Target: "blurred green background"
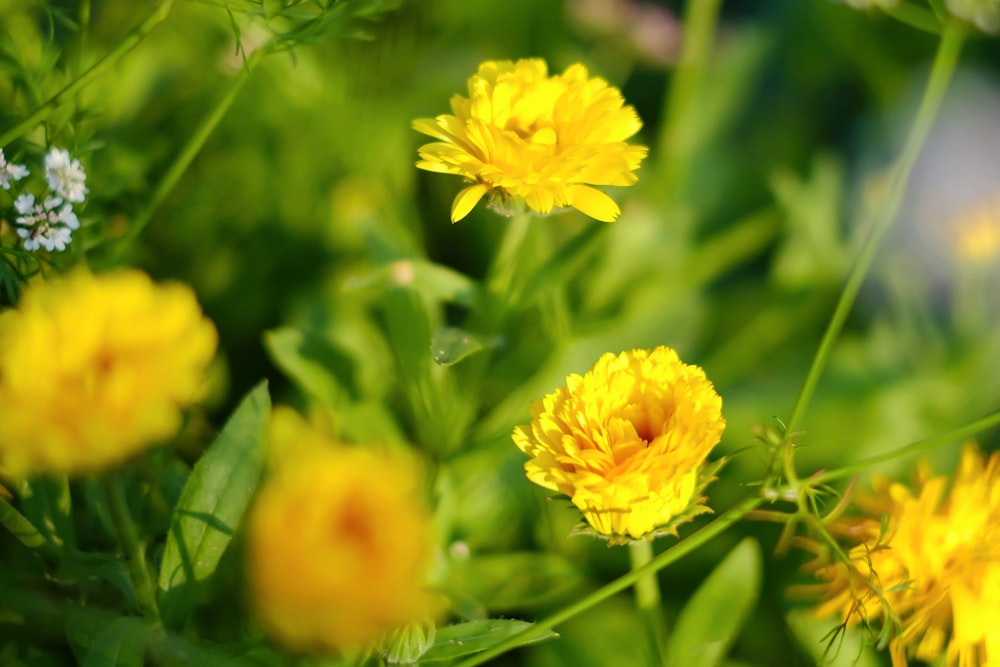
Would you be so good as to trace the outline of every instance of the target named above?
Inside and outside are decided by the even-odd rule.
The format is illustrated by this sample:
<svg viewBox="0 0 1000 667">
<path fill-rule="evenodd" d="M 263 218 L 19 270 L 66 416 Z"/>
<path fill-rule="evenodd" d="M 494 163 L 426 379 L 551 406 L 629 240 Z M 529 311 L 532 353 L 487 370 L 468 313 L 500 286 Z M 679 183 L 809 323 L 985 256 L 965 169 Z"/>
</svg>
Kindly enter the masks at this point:
<svg viewBox="0 0 1000 667">
<path fill-rule="evenodd" d="M 221 334 L 220 380 L 202 428 L 218 425 L 253 384 L 267 377 L 276 401 L 333 411 L 347 436 L 413 441 L 440 463 L 439 514 L 450 582 L 469 596 L 463 611 L 533 619 L 628 569 L 626 555 L 584 538 L 565 539 L 576 517 L 564 499 L 549 500 L 522 477 L 523 456 L 508 441 L 511 426 L 527 421 L 529 404 L 607 352 L 666 344 L 705 369 L 723 397 L 728 428 L 719 452 L 735 455 L 710 491 L 710 504 L 720 511 L 751 491 L 768 466 L 752 428 L 786 419 L 858 245 L 858 210 L 877 193 L 905 132 L 937 42 L 934 36 L 831 0 L 725 1 L 710 66 L 665 151 L 669 85 L 683 37 L 682 3 L 615 0 L 413 0 L 370 20 L 355 20 L 368 39 L 332 35 L 261 60 L 192 164 L 121 261 L 191 284 Z M 637 142 L 652 147 L 634 187 L 613 192 L 624 212 L 559 286 L 542 285 L 534 302 L 516 312 L 499 342 L 472 426 L 452 449 L 431 441 L 442 434 L 419 424 L 398 342 L 412 324 L 413 346 L 427 350 L 422 324 L 392 310 L 394 262 L 427 260 L 478 280 L 483 276 L 507 221 L 481 206 L 457 226 L 448 221 L 458 179 L 415 170 L 416 150 L 426 139 L 410 129 L 411 119 L 442 114 L 482 60 L 544 57 L 554 72 L 578 61 L 620 88 L 645 122 Z M 997 255 L 973 262 L 954 253 L 964 211 L 1000 193 L 1000 42 L 980 37 L 969 42 L 944 112 L 915 173 L 912 191 L 840 340 L 799 439 L 804 473 L 885 451 L 975 419 L 1000 406 L 1000 305 Z M 71 259 L 102 266 L 192 132 L 245 69 L 236 48 L 233 20 L 247 49 L 265 34 L 219 3 L 182 0 L 166 20 L 115 67 L 49 119 L 48 139 L 71 150 L 87 167 L 90 196 Z M 116 44 L 151 10 L 148 2 L 94 1 L 85 41 L 74 27 L 80 3 L 0 0 L 0 128 L 10 125 Z M 671 621 L 704 576 L 745 535 L 760 539 L 764 563 L 761 595 L 731 653 L 730 664 L 812 664 L 784 616 L 801 603 L 785 599 L 801 557 L 770 557 L 779 528 L 745 523 L 660 575 Z M 633 609 L 623 594 L 559 629 L 563 638 L 512 654 L 497 664 L 641 665 Z M 432 328 L 466 322 L 460 275 L 417 279 Z M 536 221 L 523 250 L 535 265 L 594 222 L 572 211 Z M 948 471 L 957 458 L 958 443 L 932 452 L 937 467 Z M 41 129 L 13 147 L 41 153 L 46 139 Z M 448 418 L 448 405 L 424 416 Z M 906 473 L 912 460 L 885 469 Z"/>
</svg>

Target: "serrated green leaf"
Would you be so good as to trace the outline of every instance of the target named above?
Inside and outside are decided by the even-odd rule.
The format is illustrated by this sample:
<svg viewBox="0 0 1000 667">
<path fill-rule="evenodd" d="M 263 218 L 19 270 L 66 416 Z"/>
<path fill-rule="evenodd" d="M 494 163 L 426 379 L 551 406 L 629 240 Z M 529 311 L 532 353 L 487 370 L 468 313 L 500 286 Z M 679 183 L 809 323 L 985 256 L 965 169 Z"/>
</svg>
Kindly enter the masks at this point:
<svg viewBox="0 0 1000 667">
<path fill-rule="evenodd" d="M 151 622 L 137 617 L 119 617 L 106 626 L 97 635 L 81 663 L 82 667 L 144 667 L 146 648 L 155 627 Z"/>
<path fill-rule="evenodd" d="M 196 465 L 186 485 L 173 515 L 160 570 L 159 585 L 159 602 L 162 619 L 170 627 L 181 626 L 198 601 L 205 583 L 214 572 L 223 554 L 237 531 L 260 478 L 264 459 L 263 446 L 264 430 L 270 411 L 270 400 L 266 382 L 261 382 L 242 401 L 216 439 Z"/>
<path fill-rule="evenodd" d="M 667 664 L 691 667 L 715 667 L 725 658 L 729 648 L 757 600 L 760 586 L 761 555 L 756 541 L 747 537 L 732 550 L 720 564 L 713 570 L 684 607 L 671 633 L 667 647 Z"/>
<path fill-rule="evenodd" d="M 505 619 L 487 619 L 456 624 L 437 629 L 434 646 L 421 656 L 420 661 L 421 665 L 450 660 L 485 650 L 531 627 L 534 624 L 524 621 Z M 531 636 L 516 646 L 522 646 L 558 636 L 555 632 L 547 630 L 540 634 Z"/>
</svg>

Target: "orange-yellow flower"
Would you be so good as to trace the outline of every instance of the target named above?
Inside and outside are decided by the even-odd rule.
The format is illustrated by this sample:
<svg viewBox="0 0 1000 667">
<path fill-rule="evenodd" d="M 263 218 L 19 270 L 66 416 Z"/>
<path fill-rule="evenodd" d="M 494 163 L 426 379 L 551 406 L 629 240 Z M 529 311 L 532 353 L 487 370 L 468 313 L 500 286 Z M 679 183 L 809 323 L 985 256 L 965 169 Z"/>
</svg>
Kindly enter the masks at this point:
<svg viewBox="0 0 1000 667">
<path fill-rule="evenodd" d="M 721 414 L 722 401 L 700 367 L 682 363 L 673 349 L 663 347 L 603 355 L 586 375 L 569 375 L 566 385 L 532 405 L 532 424 L 515 428 L 514 443 L 531 458 L 525 465 L 528 478 L 537 485 L 568 495 L 594 531 L 619 544 L 661 532 L 676 534 L 676 523 L 708 509 L 700 505 L 705 458 L 720 439 L 726 424 Z"/>
<path fill-rule="evenodd" d="M 432 618 L 438 601 L 425 586 L 424 575 L 431 551 L 429 514 L 423 501 L 420 470 L 411 458 L 335 442 L 288 409 L 278 408 L 273 415 L 269 441 L 276 464 L 253 505 L 247 521 L 247 550 L 249 583 L 256 612 L 272 635 L 287 646 L 298 649 L 341 650 L 370 645 L 387 631 Z"/>
<path fill-rule="evenodd" d="M 573 207 L 596 219 L 611 222 L 621 213 L 615 201 L 592 185 L 629 186 L 637 180 L 633 173 L 647 153 L 647 148 L 626 143 L 642 126 L 634 108 L 625 105 L 620 92 L 598 77 L 591 78 L 583 64 L 572 65 L 562 74 L 549 77 L 547 63 L 539 58 L 516 61 L 487 61 L 468 81 L 469 98 L 457 94 L 451 99 L 452 114 L 413 121 L 413 129 L 439 140 L 421 147 L 418 168 L 436 172 L 460 175 L 472 183 L 455 197 L 451 214 L 452 223 L 463 219 L 487 193 L 496 205 L 505 210 L 510 199 L 522 200 L 530 209 L 544 215 L 559 207 Z"/>
<path fill-rule="evenodd" d="M 144 274 L 135 270 L 103 275 L 76 272 L 63 279 L 33 285 L 26 289 L 16 309 L 0 314 L 0 462 L 12 475 L 39 472 L 70 474 L 98 470 L 114 464 L 175 434 L 181 423 L 182 409 L 197 399 L 204 382 L 205 370 L 216 350 L 217 338 L 213 325 L 202 314 L 191 288 L 176 284 L 156 285 Z"/>
<path fill-rule="evenodd" d="M 826 581 L 823 599 L 816 612 L 821 615 L 839 614 L 848 624 L 862 621 L 892 624 L 892 639 L 889 644 L 893 667 L 905 667 L 908 657 L 931 663 L 943 656 L 947 666 L 976 667 L 1000 663 L 1000 452 L 985 459 L 972 444 L 963 450 L 961 463 L 950 492 L 946 492 L 948 479 L 933 476 L 925 463 L 919 469 L 914 489 L 880 478 L 873 480 L 874 496 L 860 502 L 866 516 L 843 520 L 833 528 L 851 538 L 850 565 L 839 561 L 820 566 L 817 574 Z"/>
</svg>

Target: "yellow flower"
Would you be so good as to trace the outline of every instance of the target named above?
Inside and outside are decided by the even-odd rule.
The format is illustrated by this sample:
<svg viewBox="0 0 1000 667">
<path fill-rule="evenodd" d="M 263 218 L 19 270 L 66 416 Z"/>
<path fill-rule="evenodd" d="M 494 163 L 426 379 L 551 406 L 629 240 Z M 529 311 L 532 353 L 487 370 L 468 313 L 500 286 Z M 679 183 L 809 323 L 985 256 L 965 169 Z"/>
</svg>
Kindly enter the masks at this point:
<svg viewBox="0 0 1000 667">
<path fill-rule="evenodd" d="M 893 637 L 889 645 L 894 667 L 906 666 L 908 656 L 931 663 L 943 655 L 947 666 L 971 667 L 997 664 L 1000 659 L 1000 452 L 985 459 L 973 445 L 966 445 L 951 492 L 946 494 L 947 478 L 932 476 L 926 464 L 921 466 L 914 489 L 879 478 L 873 480 L 875 495 L 861 503 L 867 516 L 844 520 L 834 528 L 852 539 L 853 547 L 849 550 L 850 566 L 840 561 L 819 567 L 818 575 L 826 580 L 824 600 L 816 610 L 819 615 L 839 614 L 846 623 L 890 621 Z"/>
<path fill-rule="evenodd" d="M 585 376 L 569 375 L 566 385 L 532 405 L 532 424 L 515 428 L 513 442 L 531 458 L 525 465 L 528 478 L 537 485 L 568 495 L 594 530 L 616 545 L 659 532 L 676 534 L 676 523 L 705 510 L 698 490 L 704 485 L 704 462 L 711 449 L 718 443 L 725 427 L 720 398 L 700 367 L 682 363 L 674 350 L 663 346 L 650 350 L 631 350 L 618 355 L 604 354 Z"/>
<path fill-rule="evenodd" d="M 433 616 L 437 600 L 424 586 L 424 575 L 431 549 L 429 534 L 430 520 L 420 491 L 422 479 L 413 459 L 332 441 L 289 410 L 278 408 L 273 415 L 269 446 L 277 450 L 279 462 L 259 493 L 247 520 L 247 553 L 250 588 L 257 613 L 273 636 L 295 649 L 341 650 L 370 645 L 386 632 Z"/>
<path fill-rule="evenodd" d="M 955 245 L 958 258 L 974 263 L 986 263 L 1000 255 L 1000 196 L 999 194 L 960 211 L 951 221 L 951 226 L 956 235 Z"/>
<path fill-rule="evenodd" d="M 642 126 L 633 107 L 625 105 L 620 92 L 598 77 L 590 78 L 583 64 L 571 65 L 562 75 L 548 76 L 548 66 L 541 58 L 516 61 L 488 61 L 468 80 L 469 98 L 456 95 L 450 100 L 453 114 L 414 120 L 413 128 L 440 141 L 421 146 L 418 167 L 429 171 L 459 175 L 474 183 L 457 194 L 451 212 L 452 223 L 463 219 L 487 192 L 499 207 L 506 210 L 509 198 L 520 199 L 539 214 L 549 214 L 554 207 L 571 206 L 596 219 L 611 222 L 621 213 L 613 199 L 590 185 L 628 186 L 637 180 L 633 172 L 647 153 L 647 148 L 626 143 Z"/>
<path fill-rule="evenodd" d="M 129 271 L 96 276 L 80 271 L 60 280 L 31 285 L 24 293 L 17 308 L 0 314 L 0 461 L 11 474 L 41 472 L 70 474 L 98 470 L 115 464 L 145 448 L 173 436 L 181 424 L 182 408 L 198 399 L 206 367 L 216 352 L 217 336 L 213 325 L 203 316 L 191 289 L 180 284 L 156 285 L 143 272 Z"/>
</svg>

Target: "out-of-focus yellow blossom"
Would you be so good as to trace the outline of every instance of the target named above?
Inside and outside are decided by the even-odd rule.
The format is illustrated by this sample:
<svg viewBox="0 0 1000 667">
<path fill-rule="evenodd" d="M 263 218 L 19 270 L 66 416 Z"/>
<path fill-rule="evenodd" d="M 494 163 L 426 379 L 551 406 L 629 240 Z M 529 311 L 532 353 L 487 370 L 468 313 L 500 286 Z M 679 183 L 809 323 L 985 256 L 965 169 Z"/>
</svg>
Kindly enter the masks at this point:
<svg viewBox="0 0 1000 667">
<path fill-rule="evenodd" d="M 102 275 L 78 271 L 65 278 L 32 285 L 24 293 L 16 309 L 0 314 L 0 460 L 12 475 L 39 472 L 71 474 L 98 470 L 115 464 L 137 452 L 172 436 L 180 426 L 182 409 L 199 397 L 207 367 L 215 352 L 218 338 L 212 323 L 203 316 L 192 289 L 178 284 L 155 285 L 146 274 L 134 270 Z"/>
<path fill-rule="evenodd" d="M 616 545 L 661 532 L 675 534 L 677 522 L 705 510 L 699 492 L 705 481 L 702 474 L 707 455 L 719 441 L 726 425 L 721 413 L 722 400 L 700 367 L 682 363 L 673 349 L 661 346 L 649 351 L 637 350 L 603 355 L 584 376 L 570 374 L 565 385 L 532 405 L 532 424 L 515 428 L 513 442 L 531 458 L 525 465 L 528 478 L 537 485 L 568 495 L 592 528 Z"/>
<path fill-rule="evenodd" d="M 272 419 L 268 446 L 276 450 L 274 469 L 260 491 L 247 520 L 247 568 L 252 597 L 258 615 L 272 635 L 290 648 L 335 651 L 370 645 L 388 631 L 432 618 L 439 600 L 425 586 L 425 570 L 431 551 L 429 514 L 422 497 L 420 468 L 412 458 L 334 442 L 288 409 L 277 408 Z"/>
<path fill-rule="evenodd" d="M 952 220 L 950 225 L 956 235 L 955 251 L 960 259 L 975 263 L 985 263 L 1000 256 L 1000 194 L 966 209 L 962 209 Z"/>
<path fill-rule="evenodd" d="M 925 463 L 919 468 L 914 489 L 879 478 L 873 480 L 874 496 L 858 502 L 867 516 L 839 521 L 832 529 L 848 537 L 854 545 L 848 552 L 852 565 L 837 562 L 819 566 L 818 575 L 825 580 L 824 599 L 816 610 L 819 615 L 839 614 L 844 622 L 890 622 L 895 625 L 889 646 L 894 667 L 906 666 L 908 657 L 931 663 L 944 656 L 944 664 L 972 667 L 1000 664 L 1000 452 L 985 459 L 973 445 L 966 445 L 951 491 L 946 493 L 948 478 L 933 475 Z"/>
<path fill-rule="evenodd" d="M 462 220 L 487 193 L 501 211 L 509 208 L 510 199 L 522 200 L 529 208 L 543 215 L 555 208 L 570 206 L 596 219 L 611 222 L 621 213 L 618 206 L 608 195 L 590 186 L 628 186 L 637 180 L 633 173 L 647 153 L 647 148 L 626 143 L 642 126 L 634 107 L 626 106 L 620 92 L 599 77 L 591 78 L 583 64 L 573 64 L 562 75 L 549 76 L 545 60 L 525 59 L 516 61 L 488 61 L 468 80 L 469 98 L 457 94 L 450 100 L 453 114 L 414 120 L 413 128 L 440 141 L 421 146 L 418 167 L 429 171 L 460 175 L 472 183 L 455 197 L 450 218 L 455 222 Z"/>
</svg>

